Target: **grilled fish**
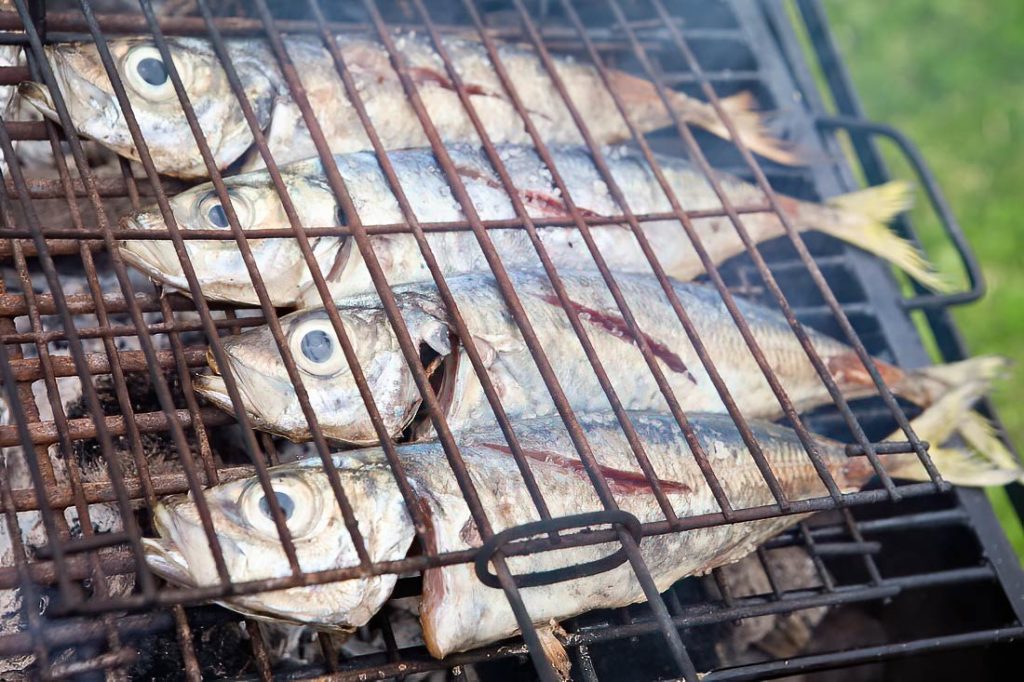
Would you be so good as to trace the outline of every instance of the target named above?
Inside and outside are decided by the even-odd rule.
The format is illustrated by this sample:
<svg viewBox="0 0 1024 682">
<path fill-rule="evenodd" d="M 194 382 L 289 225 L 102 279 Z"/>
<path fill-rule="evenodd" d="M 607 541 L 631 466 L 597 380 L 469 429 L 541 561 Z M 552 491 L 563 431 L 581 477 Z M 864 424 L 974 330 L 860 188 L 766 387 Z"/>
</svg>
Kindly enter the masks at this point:
<svg viewBox="0 0 1024 682">
<path fill-rule="evenodd" d="M 109 41 L 109 47 L 131 106 L 159 172 L 189 179 L 210 177 L 159 51 L 150 37 L 128 37 Z M 169 51 L 220 170 L 245 157 L 255 138 L 212 45 L 201 38 L 167 38 Z M 47 55 L 77 131 L 136 161 L 140 158 L 96 47 L 89 42 L 47 46 Z M 225 40 L 225 48 L 277 163 L 282 164 L 316 155 L 316 149 L 269 46 L 260 40 Z M 382 44 L 363 34 L 342 34 L 335 38 L 376 130 L 387 149 L 425 146 L 429 143 Z M 331 56 L 318 37 L 285 36 L 285 45 L 332 152 L 341 153 L 370 149 L 369 139 L 352 106 Z M 411 33 L 398 33 L 395 40 L 402 59 L 441 138 L 448 142 L 477 142 L 477 135 L 429 38 Z M 530 141 L 522 120 L 515 110 L 480 41 L 448 36 L 444 42 L 493 143 L 521 143 Z M 519 46 L 502 45 L 498 51 L 516 90 L 528 107 L 530 116 L 546 141 L 577 144 L 582 140 L 568 110 L 534 51 Z M 629 138 L 629 131 L 594 67 L 562 57 L 555 62 L 573 103 L 588 115 L 587 125 L 597 141 L 612 144 Z M 609 75 L 616 92 L 629 104 L 631 120 L 646 132 L 671 125 L 673 120 L 652 83 L 613 69 Z M 747 92 L 722 101 L 748 147 L 780 162 L 796 163 L 795 156 L 766 132 Z M 675 91 L 670 93 L 672 105 L 682 119 L 727 139 L 730 135 L 711 106 Z M 51 94 L 40 83 L 24 82 L 18 91 L 45 115 L 56 120 Z M 259 154 L 249 154 L 247 168 L 262 166 Z"/>
<path fill-rule="evenodd" d="M 914 247 L 894 234 L 883 224 L 909 205 L 910 189 L 902 183 L 893 183 L 837 198 L 824 205 L 782 198 L 784 209 L 798 230 L 820 230 L 885 258 L 934 289 L 945 286 Z M 466 219 L 433 155 L 428 150 L 404 150 L 389 155 L 417 219 L 424 223 Z M 205 298 L 241 303 L 259 301 L 235 241 L 226 233 L 227 240 L 188 240 L 184 243 Z M 255 260 L 274 306 L 320 301 L 296 241 L 290 237 L 249 240 Z M 361 220 L 366 226 L 404 223 L 403 215 L 374 154 L 358 153 L 334 157 Z M 535 218 L 564 217 L 569 212 L 544 163 L 531 147 L 507 146 L 499 151 L 526 210 Z M 286 166 L 282 175 L 302 226 L 324 227 L 348 224 L 329 186 L 318 158 Z M 479 148 L 460 145 L 451 147 L 451 156 L 481 220 L 515 219 L 515 209 L 498 177 Z M 269 174 L 265 171 L 225 178 L 232 206 L 243 229 L 291 228 Z M 609 216 L 622 215 L 587 151 L 579 147 L 555 147 L 554 160 L 576 205 L 586 214 Z M 359 247 L 348 237 L 317 237 L 310 243 L 334 297 L 374 290 Z M 671 211 L 670 205 L 641 153 L 619 146 L 608 151 L 612 172 L 636 215 Z M 643 222 L 643 229 L 667 273 L 685 281 L 703 273 L 703 265 L 681 226 L 673 220 Z M 431 278 L 412 234 L 375 234 L 370 240 L 391 285 Z M 124 258 L 159 282 L 177 290 L 188 290 L 176 252 L 167 239 L 140 239 L 120 242 Z M 182 229 L 228 230 L 227 217 L 211 183 L 188 190 L 170 201 L 176 222 Z M 445 275 L 489 269 L 474 234 L 466 231 L 430 232 L 427 238 Z M 686 210 L 721 210 L 721 205 L 704 175 L 684 160 L 664 158 L 660 162 L 680 202 Z M 617 224 L 592 227 L 593 236 L 611 269 L 649 272 L 651 267 L 630 230 Z M 556 264 L 571 269 L 593 269 L 593 260 L 576 227 L 540 228 L 544 244 Z M 744 245 L 726 216 L 696 219 L 695 227 L 715 263 L 744 251 Z M 490 235 L 507 268 L 537 267 L 540 261 L 524 229 L 490 230 Z M 774 213 L 743 214 L 742 221 L 757 243 L 785 234 L 783 225 Z M 765 204 L 765 197 L 757 187 L 723 175 L 724 188 L 734 205 Z M 153 207 L 124 219 L 123 226 L 134 229 L 166 229 L 161 213 Z"/>
<path fill-rule="evenodd" d="M 471 565 L 459 564 L 425 570 L 420 614 L 425 642 L 433 655 L 439 657 L 506 638 L 517 632 L 517 623 L 502 591 L 481 584 Z M 272 486 L 287 519 L 302 570 L 309 572 L 359 564 L 319 458 L 272 469 Z M 333 583 L 230 597 L 224 606 L 260 618 L 308 624 L 324 629 L 348 631 L 365 624 L 389 596 L 397 576 L 385 574 Z M 223 484 L 205 492 L 231 579 L 240 582 L 290 574 L 261 485 L 254 479 Z M 641 543 L 642 555 L 660 591 L 677 581 L 741 559 L 766 540 L 807 516 L 798 514 L 647 537 Z M 372 562 L 404 558 L 414 537 L 413 523 L 380 448 L 333 455 Z M 399 446 L 399 456 L 419 509 L 426 517 L 426 553 L 445 553 L 481 546 L 481 536 L 438 442 Z M 603 508 L 560 420 L 549 418 L 521 421 L 515 430 L 552 517 L 568 516 Z M 458 446 L 493 532 L 539 519 L 514 460 L 498 430 L 463 433 Z M 672 418 L 648 413 L 630 414 L 665 495 L 678 515 L 685 518 L 720 510 L 684 438 Z M 166 498 L 154 511 L 160 538 L 145 540 L 150 567 L 173 582 L 186 585 L 217 584 L 210 551 L 191 496 Z M 533 622 L 545 625 L 594 609 L 619 607 L 644 601 L 643 593 L 628 564 L 599 575 L 520 590 Z M 733 508 L 741 509 L 774 503 L 771 494 L 732 421 L 724 415 L 693 414 L 690 420 Z M 663 520 L 663 514 L 619 427 L 610 416 L 592 415 L 581 418 L 593 453 L 619 507 L 644 522 Z M 923 414 L 917 430 L 933 444 L 935 462 L 949 481 L 969 485 L 1001 484 L 1021 477 L 1020 467 L 1001 469 L 989 463 L 975 463 L 938 447 L 947 434 L 943 429 L 978 396 L 970 387 L 952 392 Z M 771 423 L 753 422 L 752 429 L 789 500 L 798 500 L 828 495 L 794 432 Z M 823 460 L 842 492 L 857 491 L 874 473 L 865 457 L 845 457 L 843 444 L 817 437 Z M 616 546 L 605 544 L 508 558 L 511 571 L 519 575 L 595 560 L 611 553 Z M 915 454 L 882 456 L 883 465 L 895 478 L 926 479 Z"/>
<path fill-rule="evenodd" d="M 479 273 L 450 278 L 448 285 L 506 412 L 513 420 L 556 413 L 538 370 L 492 275 Z M 378 440 L 325 309 L 319 306 L 279 318 L 323 434 L 338 441 L 365 446 Z M 435 386 L 451 429 L 458 430 L 492 423 L 493 415 L 465 349 L 467 341 L 457 336 L 448 310 L 431 282 L 395 288 L 398 307 Z M 419 436 L 431 435 L 426 423 L 415 423 L 421 397 L 376 293 L 339 301 L 337 307 L 387 429 L 397 437 L 410 425 Z M 562 277 L 572 309 L 578 314 L 625 409 L 666 411 L 664 399 L 601 275 L 593 272 L 562 272 Z M 725 412 L 723 403 L 659 284 L 652 275 L 619 275 L 615 276 L 645 341 L 684 411 Z M 782 415 L 781 407 L 716 291 L 698 283 L 675 283 L 675 291 L 743 415 L 772 420 Z M 268 327 L 257 327 L 223 342 L 248 412 L 258 427 L 299 441 L 310 438 L 309 427 Z M 574 409 L 585 413 L 611 410 L 595 374 L 545 273 L 535 271 L 511 272 L 513 286 Z M 796 409 L 805 410 L 831 401 L 828 393 L 785 319 L 773 310 L 740 300 L 737 304 Z M 906 371 L 879 360 L 875 364 L 892 390 L 916 403 L 927 406 L 949 389 L 972 379 L 997 376 L 1006 366 L 1001 359 L 980 357 L 960 364 Z M 810 338 L 843 393 L 851 398 L 874 394 L 875 386 L 853 350 L 830 337 L 808 330 Z M 221 377 L 209 374 L 195 377 L 194 387 L 222 409 L 233 411 Z"/>
</svg>

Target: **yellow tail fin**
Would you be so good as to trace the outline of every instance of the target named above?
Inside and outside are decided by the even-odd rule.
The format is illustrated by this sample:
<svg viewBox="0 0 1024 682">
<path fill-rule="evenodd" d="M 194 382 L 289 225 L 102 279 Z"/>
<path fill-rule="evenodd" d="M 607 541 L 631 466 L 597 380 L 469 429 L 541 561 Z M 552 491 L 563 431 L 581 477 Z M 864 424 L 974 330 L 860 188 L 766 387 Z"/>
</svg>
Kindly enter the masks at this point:
<svg viewBox="0 0 1024 682">
<path fill-rule="evenodd" d="M 899 214 L 911 207 L 913 203 L 913 186 L 900 180 L 884 184 L 833 198 L 826 202 L 828 206 L 841 212 L 837 219 L 821 221 L 813 227 L 891 262 L 923 285 L 936 292 L 949 292 L 952 285 L 930 265 L 924 256 L 913 244 L 896 234 L 887 224 Z"/>
<path fill-rule="evenodd" d="M 986 458 L 998 466 L 1010 470 L 1021 465 L 999 436 L 995 427 L 987 418 L 975 411 L 967 413 L 957 426 L 957 432 L 972 449 L 984 454 Z"/>
<path fill-rule="evenodd" d="M 1002 356 L 984 355 L 960 361 L 905 371 L 905 378 L 892 388 L 901 396 L 922 407 L 926 407 L 936 402 L 950 390 L 969 382 L 983 382 L 988 387 L 996 380 L 1005 376 L 1011 364 L 1010 360 Z"/>
<path fill-rule="evenodd" d="M 771 134 L 767 127 L 762 113 L 757 110 L 757 103 L 752 93 L 745 91 L 721 100 L 721 104 L 725 112 L 734 124 L 743 144 L 759 155 L 782 164 L 791 165 L 802 165 L 802 160 L 792 147 Z M 712 109 L 713 119 L 706 127 L 709 131 L 726 139 L 730 139 L 729 132 Z"/>
<path fill-rule="evenodd" d="M 787 144 L 773 136 L 767 129 L 762 115 L 756 109 L 756 101 L 751 93 L 744 92 L 721 99 L 723 109 L 735 126 L 743 142 L 749 149 L 762 156 L 787 165 L 801 165 L 801 159 Z M 657 88 L 652 82 L 618 70 L 609 70 L 608 75 L 610 87 L 627 102 L 631 120 L 646 132 L 673 125 L 673 120 L 665 106 Z M 679 118 L 687 123 L 704 129 L 724 139 L 731 139 L 730 133 L 711 104 L 690 97 L 682 92 L 668 90 L 666 95 L 671 106 Z"/>
<path fill-rule="evenodd" d="M 957 485 L 972 486 L 999 486 L 1024 478 L 1024 468 L 996 437 L 989 423 L 970 408 L 989 389 L 986 381 L 966 383 L 950 391 L 910 423 L 917 435 L 930 443 L 929 456 L 944 479 Z M 931 480 L 915 454 L 901 454 L 883 457 L 886 468 L 893 477 L 915 480 Z M 901 430 L 894 433 L 888 440 L 902 440 L 906 437 Z M 962 443 L 951 441 L 958 429 L 963 436 Z M 962 433 L 966 427 L 968 434 Z"/>
</svg>

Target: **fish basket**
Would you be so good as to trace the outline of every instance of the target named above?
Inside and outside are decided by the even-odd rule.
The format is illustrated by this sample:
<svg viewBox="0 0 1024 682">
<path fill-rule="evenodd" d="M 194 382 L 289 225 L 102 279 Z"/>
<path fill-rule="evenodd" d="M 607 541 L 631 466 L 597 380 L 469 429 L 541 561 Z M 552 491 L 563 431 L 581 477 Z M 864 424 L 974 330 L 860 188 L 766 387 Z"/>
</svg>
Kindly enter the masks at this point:
<svg viewBox="0 0 1024 682">
<path fill-rule="evenodd" d="M 56 679 L 582 679 L 988 679 L 1020 659 L 1024 622 L 1024 574 L 982 491 L 948 485 L 931 464 L 929 444 L 910 426 L 919 411 L 898 397 L 869 356 L 906 368 L 962 360 L 966 352 L 949 310 L 983 295 L 984 279 L 956 220 L 914 145 L 897 130 L 865 119 L 816 0 L 414 0 L 343 2 L 84 0 L 15 0 L 0 5 L 0 47 L 24 51 L 0 70 L 0 86 L 42 82 L 55 110 L 50 119 L 6 117 L 0 126 L 5 191 L 0 209 L 0 350 L 3 546 L 0 570 L 0 679 Z M 189 266 L 178 292 L 156 285 L 117 253 L 121 239 L 165 240 L 188 262 L 192 240 L 223 240 L 244 252 L 255 238 L 298 239 L 319 302 L 330 290 L 313 254 L 318 239 L 342 237 L 361 254 L 391 327 L 407 329 L 370 239 L 381 234 L 471 233 L 517 328 L 600 504 L 582 514 L 550 514 L 536 484 L 530 490 L 531 524 L 494 529 L 424 360 L 407 332 L 396 334 L 422 400 L 418 418 L 432 425 L 477 534 L 463 550 L 438 550 L 423 523 L 404 557 L 312 571 L 291 560 L 276 577 L 187 586 L 165 583 L 146 562 L 146 539 L 154 536 L 154 504 L 162 498 L 245 478 L 267 487 L 277 465 L 307 456 L 329 464 L 336 444 L 325 436 L 306 390 L 294 387 L 312 441 L 301 446 L 259 429 L 233 389 L 228 409 L 221 409 L 192 390 L 198 371 L 229 365 L 224 344 L 257 325 L 279 330 L 284 313 L 258 269 L 251 270 L 254 303 L 237 305 L 206 297 Z M 620 508 L 616 490 L 644 485 L 663 499 L 667 488 L 648 470 L 625 474 L 599 465 L 570 387 L 563 387 L 491 237 L 502 231 L 566 227 L 582 234 L 613 223 L 627 234 L 655 220 L 672 221 L 703 262 L 702 285 L 719 300 L 824 484 L 822 496 L 792 500 L 779 485 L 746 416 L 735 406 L 707 347 L 694 344 L 772 498 L 762 505 L 733 505 L 705 466 L 718 510 L 641 520 Z M 342 174 L 325 172 L 324 185 L 344 209 L 341 223 L 246 232 L 231 224 L 216 234 L 137 229 L 118 218 L 149 204 L 173 226 L 172 198 L 196 183 L 159 174 L 109 46 L 127 36 L 142 36 L 160 49 L 181 36 L 202 40 L 221 63 L 239 57 L 231 45 L 259 42 L 309 130 L 321 128 L 284 37 L 304 34 L 327 50 L 350 98 L 360 99 L 334 34 L 358 33 L 382 44 L 461 219 L 419 222 L 407 196 L 397 201 L 405 220 L 390 225 L 364 221 Z M 441 87 L 474 112 L 473 98 L 502 97 L 523 121 L 537 118 L 530 98 L 483 91 L 463 81 L 446 50 L 427 75 L 404 66 L 402 40 L 411 34 L 436 47 L 448 36 L 469 36 L 500 74 L 509 44 L 531 51 L 579 130 L 581 148 L 597 161 L 607 152 L 588 127 L 602 113 L 577 109 L 554 63 L 564 56 L 592 67 L 601 84 L 622 72 L 649 82 L 661 103 L 678 91 L 708 104 L 718 136 L 688 125 L 677 115 L 656 131 L 627 126 L 630 152 L 656 171 L 664 157 L 686 158 L 719 199 L 718 207 L 694 209 L 662 182 L 669 210 L 637 213 L 605 162 L 594 166 L 615 207 L 598 214 L 562 189 L 543 217 L 530 212 L 480 118 L 469 116 L 484 158 L 497 169 L 493 186 L 517 206 L 512 219 L 482 219 L 466 190 L 467 179 L 428 113 L 419 88 Z M 903 156 L 942 236 L 952 244 L 964 271 L 965 289 L 937 294 L 896 276 L 885 261 L 825 234 L 798 231 L 785 210 L 792 199 L 819 201 L 891 179 L 879 146 Z M 465 565 L 512 609 L 518 635 L 438 658 L 430 654 L 417 615 L 428 571 Z M 126 123 L 137 161 L 119 159 L 58 123 L 71 120 L 45 47 L 73 41 L 96 45 Z M 373 616 L 345 636 L 245 616 L 214 604 L 277 591 L 375 579 L 393 575 L 394 589 Z M 741 561 L 663 586 L 653 578 L 641 549 L 661 538 L 799 517 Z M 751 329 L 743 299 L 772 308 L 815 368 L 833 400 L 811 412 L 799 408 L 773 371 Z M 627 573 L 643 588 L 643 603 L 585 612 L 556 624 L 538 622 L 524 597 L 532 590 Z M 886 455 L 916 454 L 930 475 L 914 483 L 894 478 L 885 469 L 861 490 L 841 491 L 830 478 L 812 433 L 846 442 L 846 454 L 878 464 Z M 749 148 L 728 101 L 750 92 L 778 136 L 807 161 L 798 167 L 769 161 Z M 848 344 L 877 396 L 848 401 L 811 341 L 819 333 Z M 587 343 L 589 325 L 610 325 L 561 294 L 555 302 L 579 322 L 574 331 L 611 402 L 610 368 Z M 701 249 L 699 219 L 740 235 L 744 252 L 719 264 Z M 615 333 L 634 341 L 652 367 L 662 361 L 620 297 Z M 397 180 L 366 109 L 352 109 L 389 183 Z M 758 213 L 778 216 L 783 236 L 755 245 L 745 222 Z M 354 546 L 369 542 L 340 483 L 332 489 Z M 737 203 L 722 190 L 722 170 L 758 188 L 762 201 Z M 179 93 L 174 118 L 203 140 L 202 113 Z M 276 190 L 288 192 L 265 135 L 252 134 Z M 516 442 L 515 420 L 504 418 L 508 457 L 529 472 L 531 454 Z M 542 553 L 560 557 L 559 569 L 517 573 L 518 559 Z M 400 489 L 412 491 L 393 442 L 378 443 Z M 558 152 L 527 125 L 528 141 L 547 166 Z M 203 160 L 216 185 L 240 170 Z M 556 283 L 560 272 L 539 247 L 535 264 Z M 279 347 L 289 377 L 300 377 L 292 347 Z M 649 267 L 670 300 L 672 284 L 654 257 Z M 614 268 L 597 268 L 613 297 L 621 286 Z M 690 441 L 694 432 L 683 410 L 667 410 Z M 600 544 L 607 552 L 581 564 L 573 552 Z M 281 502 L 268 505 L 274 527 L 288 529 Z M 911 221 L 900 218 L 895 229 L 919 247 Z M 689 335 L 688 311 L 676 301 L 672 314 Z M 380 413 L 366 408 L 377 435 L 389 433 Z M 637 431 L 620 409 L 615 417 L 628 440 Z M 326 140 L 312 135 L 316 156 L 332 159 Z M 238 98 L 242 84 L 229 78 L 225 96 Z M 502 391 L 485 384 L 487 399 L 501 405 Z M 445 275 L 428 267 L 427 275 L 442 290 Z M 709 455 L 697 443 L 692 456 L 706 466 Z M 473 628 L 454 619 L 437 627 Z M 668 405 L 673 391 L 658 383 Z"/>
</svg>

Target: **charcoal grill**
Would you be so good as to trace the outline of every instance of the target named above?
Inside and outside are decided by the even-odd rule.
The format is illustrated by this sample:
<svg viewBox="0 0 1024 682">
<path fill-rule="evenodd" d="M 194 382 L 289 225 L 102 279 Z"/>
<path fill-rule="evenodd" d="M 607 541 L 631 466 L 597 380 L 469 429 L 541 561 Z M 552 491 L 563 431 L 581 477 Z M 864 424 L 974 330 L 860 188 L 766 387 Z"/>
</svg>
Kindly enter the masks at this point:
<svg viewBox="0 0 1024 682">
<path fill-rule="evenodd" d="M 936 475 L 928 483 L 896 484 L 883 473 L 877 485 L 856 493 L 796 502 L 778 495 L 775 505 L 643 524 L 642 536 L 808 510 L 823 512 L 766 545 L 756 555 L 770 588 L 740 595 L 718 569 L 711 580 L 687 579 L 658 596 L 640 558 L 633 527 L 617 513 L 599 470 L 591 474 L 608 510 L 585 519 L 543 520 L 538 531 L 491 534 L 408 335 L 401 339 L 429 411 L 486 541 L 480 552 L 421 554 L 395 562 L 304 575 L 241 584 L 179 590 L 162 585 L 145 569 L 140 541 L 151 505 L 159 496 L 255 473 L 266 483 L 266 468 L 282 457 L 273 439 L 253 432 L 243 410 L 232 417 L 199 404 L 190 388 L 189 371 L 203 364 L 207 345 L 223 367 L 220 335 L 278 318 L 257 275 L 260 309 L 244 311 L 158 292 L 108 255 L 119 230 L 106 206 L 165 200 L 181 186 L 158 177 L 138 137 L 146 179 L 137 179 L 122 161 L 119 175 L 72 172 L 59 159 L 56 179 L 26 178 L 14 163 L 7 174 L 0 251 L 6 275 L 0 298 L 0 365 L 11 417 L 0 429 L 0 447 L 23 449 L 26 481 L 0 476 L 0 500 L 14 548 L 12 565 L 0 568 L 0 589 L 20 589 L 24 608 L 21 630 L 0 635 L 0 657 L 34 656 L 30 671 L 41 677 L 216 677 L 378 679 L 438 671 L 462 679 L 553 679 L 518 593 L 528 576 L 511 576 L 502 557 L 550 547 L 549 531 L 561 524 L 561 544 L 616 541 L 648 592 L 649 605 L 584 615 L 566 624 L 574 676 L 580 679 L 695 679 L 695 671 L 712 671 L 705 679 L 761 679 L 800 674 L 835 675 L 870 664 L 876 678 L 984 677 L 1019 655 L 1024 627 L 1024 576 L 981 492 L 948 488 Z M 915 149 L 898 131 L 864 120 L 817 2 L 645 0 L 407 2 L 343 5 L 198 0 L 192 13 L 159 16 L 146 0 L 140 12 L 96 14 L 88 4 L 49 9 L 45 0 L 16 0 L 14 10 L 0 14 L 1 42 L 27 45 L 29 66 L 0 69 L 0 83 L 16 83 L 28 76 L 53 83 L 40 51 L 42 43 L 130 34 L 207 36 L 222 55 L 224 36 L 263 36 L 281 59 L 280 33 L 294 30 L 322 36 L 330 50 L 333 29 L 354 29 L 379 35 L 391 50 L 388 26 L 406 26 L 436 36 L 455 29 L 479 32 L 494 59 L 494 40 L 519 40 L 547 50 L 621 68 L 712 101 L 746 88 L 779 113 L 780 127 L 810 153 L 811 165 L 795 169 L 760 163 L 747 151 L 677 126 L 633 141 L 641 149 L 689 155 L 706 171 L 713 165 L 795 196 L 816 199 L 857 188 L 854 167 L 872 184 L 888 179 L 875 141 L 885 137 L 905 153 L 964 264 L 970 288 L 954 295 L 904 294 L 900 284 L 880 262 L 823 236 L 791 234 L 708 272 L 741 330 L 749 331 L 731 300 L 736 292 L 779 307 L 805 343 L 805 325 L 830 333 L 867 353 L 911 367 L 930 361 L 910 313 L 920 311 L 945 360 L 960 359 L 965 351 L 947 309 L 982 295 L 984 283 L 956 223 Z M 402 609 L 386 607 L 362 634 L 379 636 L 377 650 L 341 653 L 323 636 L 308 661 L 276 660 L 264 629 L 228 611 L 200 605 L 219 596 L 384 573 L 401 574 L 394 600 L 417 595 L 419 570 L 492 557 L 498 589 L 504 589 L 522 626 L 524 638 L 436 661 L 402 634 Z M 791 424 L 805 437 L 812 430 L 848 440 L 851 453 L 916 452 L 927 463 L 927 448 L 908 427 L 908 417 L 868 362 L 882 397 L 849 405 L 833 390 L 837 404 L 801 418 L 780 394 Z M 262 236 L 350 234 L 366 256 L 366 235 L 380 229 L 465 229 L 476 233 L 584 461 L 590 462 L 587 442 L 539 349 L 495 253 L 486 247 L 488 227 L 536 229 L 527 216 L 493 226 L 473 218 L 453 225 L 362 226 L 336 171 L 328 179 L 351 221 L 346 228 L 299 228 Z M 804 651 L 740 661 L 723 655 L 720 645 L 752 618 L 791 614 L 827 606 L 832 610 Z M 44 140 L 59 150 L 64 134 L 51 123 L 9 122 L 0 125 L 0 148 L 12 160 L 15 140 Z M 802 583 L 783 585 L 770 557 L 793 545 L 805 548 L 815 570 Z M 33 509 L 39 511 L 46 540 L 32 543 L 16 527 Z M 121 522 L 110 532 L 93 518 L 97 503 L 115 503 Z M 731 206 L 718 213 L 738 226 L 742 212 L 779 209 L 771 191 L 768 206 Z M 609 182 L 623 213 L 614 218 L 635 230 L 646 217 L 628 212 L 628 200 Z M 404 329 L 381 275 L 367 260 L 392 322 Z M 69 206 L 70 225 L 50 224 L 40 212 L 53 203 Z M 77 382 L 82 392 L 78 404 L 66 410 L 58 385 Z M 417 108 L 443 169 L 452 169 L 421 107 Z M 583 230 L 600 219 L 573 210 L 564 223 Z M 146 457 L 164 448 L 178 465 L 161 471 Z M 80 140 L 65 140 L 78 169 L 87 169 Z M 676 202 L 672 208 L 686 240 L 692 215 Z M 810 64 L 820 66 L 833 109 L 826 107 Z M 306 403 L 318 455 L 330 452 Z M 878 444 L 895 426 L 904 429 L 906 442 Z M 132 591 L 110 587 L 119 576 L 134 579 Z M 179 243 L 190 237 L 172 228 L 163 236 Z M 839 142 L 841 130 L 850 133 L 852 156 Z M 456 173 L 450 173 L 454 192 L 465 206 Z M 246 240 L 234 223 L 227 239 Z M 288 532 L 271 494 L 278 526 Z M 65 290 L 76 275 L 85 286 Z M 415 84 L 402 82 L 415 103 Z M 63 513 L 76 508 L 77 525 Z"/>
</svg>

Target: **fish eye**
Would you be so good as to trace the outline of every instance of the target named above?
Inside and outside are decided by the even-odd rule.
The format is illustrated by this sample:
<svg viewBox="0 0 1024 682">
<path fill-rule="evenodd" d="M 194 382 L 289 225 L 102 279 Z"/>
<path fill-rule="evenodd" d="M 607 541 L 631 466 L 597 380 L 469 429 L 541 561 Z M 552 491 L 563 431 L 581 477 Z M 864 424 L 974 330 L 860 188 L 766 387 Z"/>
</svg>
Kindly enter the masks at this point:
<svg viewBox="0 0 1024 682">
<path fill-rule="evenodd" d="M 222 228 L 228 227 L 228 220 L 223 207 L 220 203 L 218 203 L 211 206 L 207 213 L 207 216 L 210 222 L 217 227 Z"/>
<path fill-rule="evenodd" d="M 129 86 L 138 94 L 150 100 L 159 101 L 175 98 L 175 92 L 170 78 L 168 69 L 158 49 L 154 46 L 142 45 L 130 49 L 124 58 L 123 67 L 124 77 Z"/>
<path fill-rule="evenodd" d="M 315 329 L 306 333 L 300 341 L 300 350 L 305 357 L 312 362 L 320 364 L 328 361 L 333 354 L 333 344 L 329 336 L 325 331 L 319 329 Z"/>
<path fill-rule="evenodd" d="M 348 367 L 344 354 L 329 320 L 322 318 L 314 318 L 301 321 L 290 334 L 290 348 L 297 365 L 306 372 L 319 376 L 332 376 Z"/>
<path fill-rule="evenodd" d="M 200 221 L 216 229 L 224 229 L 230 226 L 226 211 L 216 192 L 211 191 L 201 198 L 198 205 L 198 212 Z M 228 194 L 240 226 L 244 228 L 250 224 L 252 214 L 250 205 L 247 199 L 235 190 L 229 190 Z"/>
<path fill-rule="evenodd" d="M 295 507 L 295 502 L 286 492 L 274 490 L 274 495 L 283 514 L 286 521 L 291 519 L 293 515 Z M 273 519 L 272 509 L 265 493 L 259 500 L 259 509 L 268 519 Z"/>
<path fill-rule="evenodd" d="M 271 486 L 289 531 L 295 539 L 310 534 L 319 519 L 321 510 L 319 498 L 314 489 L 300 476 L 292 474 L 280 474 L 271 478 Z M 277 533 L 271 506 L 266 493 L 258 480 L 254 480 L 244 490 L 240 503 L 243 519 L 257 530 L 276 537 Z"/>
<path fill-rule="evenodd" d="M 162 61 L 151 57 L 147 57 L 139 61 L 136 66 L 136 71 L 141 78 L 152 86 L 161 86 L 168 80 L 169 74 L 166 67 Z"/>
</svg>

